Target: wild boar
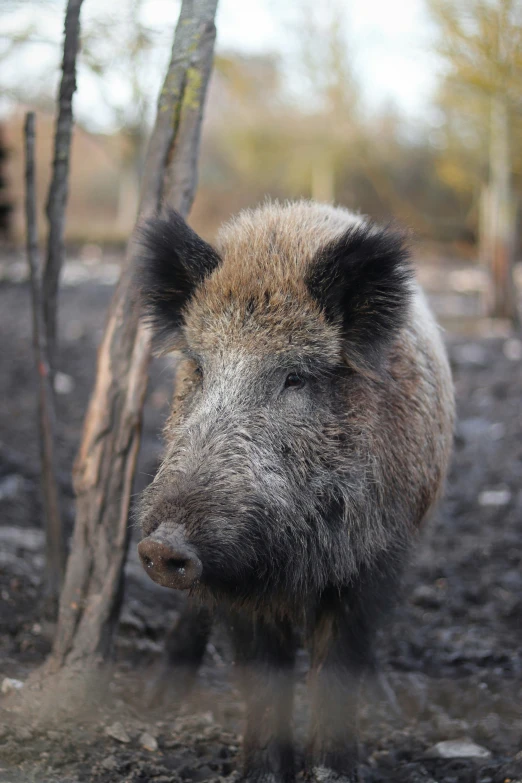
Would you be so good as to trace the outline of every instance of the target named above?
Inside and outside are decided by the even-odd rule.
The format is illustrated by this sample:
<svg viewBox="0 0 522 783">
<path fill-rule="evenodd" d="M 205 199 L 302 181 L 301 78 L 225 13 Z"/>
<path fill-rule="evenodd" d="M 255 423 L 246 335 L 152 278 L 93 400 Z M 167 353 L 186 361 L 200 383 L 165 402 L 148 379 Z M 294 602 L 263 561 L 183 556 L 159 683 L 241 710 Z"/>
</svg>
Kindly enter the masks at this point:
<svg viewBox="0 0 522 783">
<path fill-rule="evenodd" d="M 353 779 L 356 761 L 355 698 L 361 675 L 374 664 L 372 644 L 379 619 L 386 614 L 397 589 L 407 552 L 419 526 L 440 495 L 451 451 L 454 410 L 452 380 L 440 334 L 416 280 L 403 235 L 346 210 L 308 202 L 282 204 L 272 203 L 241 213 L 220 231 L 215 249 L 199 238 L 173 210 L 147 221 L 142 228 L 139 286 L 144 308 L 163 350 L 180 352 L 173 410 L 165 430 L 166 454 L 155 478 L 142 497 L 139 516 L 144 536 L 138 555 L 151 579 L 167 587 L 188 590 L 201 606 L 227 608 L 247 706 L 247 724 L 244 736 L 244 774 L 247 779 L 275 783 L 294 779 L 292 732 L 292 669 L 300 632 L 311 650 L 310 682 L 312 714 L 306 773 L 315 780 Z"/>
</svg>

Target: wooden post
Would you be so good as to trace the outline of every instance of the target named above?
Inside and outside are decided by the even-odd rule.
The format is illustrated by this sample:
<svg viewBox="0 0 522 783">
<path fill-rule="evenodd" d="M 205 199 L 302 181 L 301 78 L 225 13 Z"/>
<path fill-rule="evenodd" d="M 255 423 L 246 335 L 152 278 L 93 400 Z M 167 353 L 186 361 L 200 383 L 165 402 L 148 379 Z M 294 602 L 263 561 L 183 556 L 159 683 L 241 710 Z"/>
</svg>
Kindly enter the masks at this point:
<svg viewBox="0 0 522 783">
<path fill-rule="evenodd" d="M 491 283 L 489 301 L 489 316 L 506 319 L 516 325 L 520 324 L 517 302 L 516 291 L 513 277 L 515 218 L 514 203 L 511 180 L 511 167 L 508 108 L 505 101 L 498 96 L 493 96 L 491 102 L 489 207 L 491 211 L 488 222 L 490 231 L 488 246 L 490 257 L 490 277 Z"/>
</svg>

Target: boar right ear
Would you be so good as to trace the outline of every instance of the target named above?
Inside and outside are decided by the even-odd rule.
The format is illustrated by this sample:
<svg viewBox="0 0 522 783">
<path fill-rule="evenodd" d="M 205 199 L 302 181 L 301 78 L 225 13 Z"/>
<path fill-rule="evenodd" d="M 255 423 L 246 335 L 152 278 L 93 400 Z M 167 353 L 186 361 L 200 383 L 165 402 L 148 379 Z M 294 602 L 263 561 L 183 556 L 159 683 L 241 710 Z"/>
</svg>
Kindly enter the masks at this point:
<svg viewBox="0 0 522 783">
<path fill-rule="evenodd" d="M 170 208 L 160 215 L 145 220 L 138 229 L 137 283 L 144 312 L 159 341 L 172 335 L 181 325 L 183 318 L 182 310 L 197 287 L 221 262 L 218 253 L 189 227 L 179 213 Z"/>
<path fill-rule="evenodd" d="M 409 303 L 412 295 L 412 281 L 413 273 L 404 234 L 391 228 L 382 228 L 370 223 L 352 226 L 342 235 L 325 246 L 315 258 L 306 282 L 310 292 L 320 305 L 327 318 L 339 325 L 344 341 L 344 353 L 353 365 L 363 369 L 377 369 L 383 348 L 390 343 L 407 319 Z"/>
</svg>

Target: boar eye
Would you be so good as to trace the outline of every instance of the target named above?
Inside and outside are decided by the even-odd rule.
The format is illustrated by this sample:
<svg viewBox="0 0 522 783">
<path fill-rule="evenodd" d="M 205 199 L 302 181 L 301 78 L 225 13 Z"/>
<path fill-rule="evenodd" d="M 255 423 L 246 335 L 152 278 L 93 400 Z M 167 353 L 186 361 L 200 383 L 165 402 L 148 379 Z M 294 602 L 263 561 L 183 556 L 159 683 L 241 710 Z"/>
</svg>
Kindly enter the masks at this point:
<svg viewBox="0 0 522 783">
<path fill-rule="evenodd" d="M 203 370 L 201 366 L 200 365 L 196 365 L 194 369 L 194 374 L 199 381 L 203 378 Z"/>
<path fill-rule="evenodd" d="M 290 373 L 287 377 L 285 381 L 285 388 L 300 389 L 306 384 L 304 378 L 296 373 Z"/>
</svg>

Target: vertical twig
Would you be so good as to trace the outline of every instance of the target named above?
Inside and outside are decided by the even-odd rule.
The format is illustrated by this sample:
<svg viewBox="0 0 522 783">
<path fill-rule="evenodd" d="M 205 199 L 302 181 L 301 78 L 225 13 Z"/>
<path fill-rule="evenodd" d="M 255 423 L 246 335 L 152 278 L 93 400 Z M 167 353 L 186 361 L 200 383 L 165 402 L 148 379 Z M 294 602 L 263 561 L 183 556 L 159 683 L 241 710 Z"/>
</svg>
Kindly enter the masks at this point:
<svg viewBox="0 0 522 783">
<path fill-rule="evenodd" d="M 491 99 L 489 170 L 489 202 L 490 210 L 489 221 L 490 235 L 489 239 L 490 263 L 489 315 L 494 318 L 508 319 L 514 327 L 520 327 L 520 315 L 518 311 L 517 292 L 513 276 L 515 237 L 516 231 L 514 201 L 512 182 L 512 154 L 510 148 L 509 110 L 506 102 L 500 95 L 494 95 Z"/>
<path fill-rule="evenodd" d="M 79 45 L 81 0 L 68 0 L 65 17 L 62 74 L 58 98 L 58 110 L 54 142 L 53 173 L 48 195 L 46 210 L 49 226 L 46 260 L 43 275 L 43 293 L 44 319 L 47 337 L 51 373 L 53 377 L 55 367 L 57 332 L 57 299 L 60 274 L 65 256 L 64 240 L 65 214 L 68 195 L 68 176 L 73 123 L 72 100 L 76 87 L 76 61 Z"/>
<path fill-rule="evenodd" d="M 30 271 L 32 294 L 34 343 L 39 380 L 39 420 L 43 502 L 46 531 L 46 590 L 51 600 L 57 601 L 65 568 L 65 554 L 60 492 L 56 477 L 56 417 L 54 397 L 54 378 L 57 324 L 57 298 L 59 278 L 65 255 L 63 239 L 68 188 L 68 175 L 73 121 L 72 108 L 72 97 L 76 88 L 76 60 L 80 31 L 79 17 L 82 0 L 68 0 L 66 13 L 62 73 L 58 99 L 58 110 L 54 143 L 53 172 L 46 209 L 49 225 L 46 261 L 42 273 L 38 257 L 34 162 L 35 118 L 33 112 L 27 115 L 25 130 L 26 160 L 26 179 L 27 249 Z"/>
<path fill-rule="evenodd" d="M 46 529 L 46 586 L 49 597 L 56 600 L 58 596 L 65 563 L 65 557 L 56 465 L 55 444 L 55 418 L 54 399 L 49 361 L 47 338 L 44 321 L 38 245 L 36 206 L 35 155 L 35 115 L 30 111 L 26 116 L 24 131 L 26 164 L 25 171 L 26 193 L 25 205 L 26 209 L 27 255 L 29 265 L 32 299 L 34 348 L 38 375 L 40 443 L 42 474 L 41 478 Z"/>
</svg>

